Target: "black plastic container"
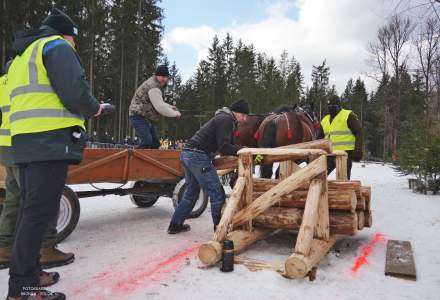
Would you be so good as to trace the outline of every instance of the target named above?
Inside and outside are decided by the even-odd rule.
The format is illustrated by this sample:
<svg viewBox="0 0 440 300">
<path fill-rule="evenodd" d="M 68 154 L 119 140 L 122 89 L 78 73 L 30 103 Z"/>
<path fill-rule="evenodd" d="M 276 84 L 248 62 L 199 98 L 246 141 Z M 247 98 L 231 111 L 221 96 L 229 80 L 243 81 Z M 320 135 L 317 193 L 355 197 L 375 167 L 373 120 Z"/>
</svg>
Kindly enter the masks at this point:
<svg viewBox="0 0 440 300">
<path fill-rule="evenodd" d="M 232 240 L 225 240 L 223 243 L 223 254 L 221 270 L 223 272 L 232 272 L 234 269 L 234 245 Z"/>
</svg>

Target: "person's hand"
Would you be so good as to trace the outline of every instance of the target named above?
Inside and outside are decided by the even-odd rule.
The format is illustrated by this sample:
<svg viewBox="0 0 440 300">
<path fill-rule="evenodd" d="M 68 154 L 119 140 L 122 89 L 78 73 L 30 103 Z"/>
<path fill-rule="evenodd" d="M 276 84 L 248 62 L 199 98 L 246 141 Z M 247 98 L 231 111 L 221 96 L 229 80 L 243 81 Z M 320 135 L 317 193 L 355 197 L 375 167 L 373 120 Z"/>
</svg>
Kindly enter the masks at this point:
<svg viewBox="0 0 440 300">
<path fill-rule="evenodd" d="M 180 112 L 176 110 L 176 118 L 180 118 L 181 117 L 181 113 Z"/>
<path fill-rule="evenodd" d="M 102 112 L 103 108 L 103 103 L 101 103 L 99 107 L 98 111 L 95 115 L 95 117 L 99 116 Z"/>
<path fill-rule="evenodd" d="M 262 155 L 258 154 L 256 155 L 255 155 L 254 159 L 254 163 L 256 164 L 260 164 L 262 163 L 264 158 L 263 157 Z"/>
</svg>

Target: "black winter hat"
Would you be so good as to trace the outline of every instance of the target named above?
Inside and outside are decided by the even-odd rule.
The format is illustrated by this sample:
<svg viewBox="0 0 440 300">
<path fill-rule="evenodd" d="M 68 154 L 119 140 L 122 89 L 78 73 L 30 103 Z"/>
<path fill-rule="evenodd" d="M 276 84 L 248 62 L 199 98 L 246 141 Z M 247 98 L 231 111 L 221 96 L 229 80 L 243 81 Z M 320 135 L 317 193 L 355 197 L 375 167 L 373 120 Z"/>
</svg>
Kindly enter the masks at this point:
<svg viewBox="0 0 440 300">
<path fill-rule="evenodd" d="M 165 65 L 160 65 L 156 68 L 155 75 L 158 76 L 163 76 L 170 77 L 170 74 L 167 66 Z"/>
<path fill-rule="evenodd" d="M 74 21 L 67 15 L 60 10 L 56 8 L 53 8 L 49 15 L 43 20 L 42 25 L 42 26 L 45 25 L 50 27 L 54 29 L 63 35 L 76 36 L 78 36 L 78 28 Z"/>
<path fill-rule="evenodd" d="M 249 105 L 247 100 L 243 98 L 240 98 L 242 99 L 236 101 L 229 106 L 230 110 L 234 112 L 246 114 L 249 114 Z"/>
</svg>

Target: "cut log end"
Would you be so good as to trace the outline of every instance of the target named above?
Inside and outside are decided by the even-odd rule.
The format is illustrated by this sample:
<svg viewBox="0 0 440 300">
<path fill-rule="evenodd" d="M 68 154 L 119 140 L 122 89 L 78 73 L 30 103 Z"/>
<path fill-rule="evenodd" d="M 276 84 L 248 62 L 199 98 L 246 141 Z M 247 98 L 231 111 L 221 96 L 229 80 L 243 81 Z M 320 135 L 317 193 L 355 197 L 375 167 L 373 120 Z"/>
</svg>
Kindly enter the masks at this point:
<svg viewBox="0 0 440 300">
<path fill-rule="evenodd" d="M 209 241 L 201 245 L 199 249 L 198 256 L 201 262 L 205 264 L 210 266 L 215 264 L 219 261 L 220 261 L 222 254 L 222 247 L 220 243 L 218 242 L 213 241 Z"/>
<path fill-rule="evenodd" d="M 299 279 L 300 278 L 304 278 L 307 274 L 309 272 L 308 267 L 305 261 L 304 260 L 304 256 L 300 254 L 294 254 L 287 259 L 285 263 L 285 273 L 287 277 Z"/>
</svg>

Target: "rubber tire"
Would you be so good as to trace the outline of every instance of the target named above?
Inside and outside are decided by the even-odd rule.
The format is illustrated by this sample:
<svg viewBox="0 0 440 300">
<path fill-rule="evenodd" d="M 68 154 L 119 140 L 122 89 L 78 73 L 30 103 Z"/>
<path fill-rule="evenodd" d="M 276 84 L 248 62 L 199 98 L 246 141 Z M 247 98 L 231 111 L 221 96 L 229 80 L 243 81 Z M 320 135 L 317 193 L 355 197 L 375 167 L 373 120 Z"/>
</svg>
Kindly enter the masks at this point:
<svg viewBox="0 0 440 300">
<path fill-rule="evenodd" d="M 60 205 L 60 212 L 58 218 L 58 222 L 60 221 L 61 211 L 63 205 L 67 205 L 71 211 L 70 217 L 67 221 L 67 225 L 63 228 L 59 230 L 59 223 L 57 223 L 57 231 L 58 231 L 57 235 L 56 242 L 59 243 L 65 239 L 73 232 L 77 225 L 80 217 L 80 204 L 79 199 L 75 192 L 68 186 L 64 186 Z"/>
<path fill-rule="evenodd" d="M 196 218 L 200 216 L 206 209 L 208 204 L 209 198 L 206 194 L 203 194 L 203 202 L 201 206 L 198 209 L 192 210 L 187 218 Z M 183 197 L 183 195 L 186 189 L 186 183 L 184 183 L 175 195 L 177 194 L 177 197 L 172 197 L 174 209 L 176 209 L 179 203 Z"/>
<path fill-rule="evenodd" d="M 147 208 L 153 206 L 158 200 L 161 195 L 156 193 L 145 193 L 144 192 L 145 196 L 141 196 L 132 194 L 130 194 L 130 198 L 132 202 L 132 203 L 141 208 Z M 143 182 L 141 181 L 136 181 L 133 186 L 133 188 L 140 187 L 141 187 Z"/>
</svg>

